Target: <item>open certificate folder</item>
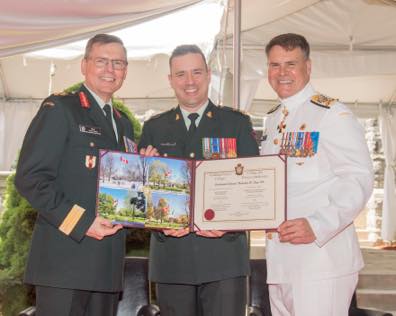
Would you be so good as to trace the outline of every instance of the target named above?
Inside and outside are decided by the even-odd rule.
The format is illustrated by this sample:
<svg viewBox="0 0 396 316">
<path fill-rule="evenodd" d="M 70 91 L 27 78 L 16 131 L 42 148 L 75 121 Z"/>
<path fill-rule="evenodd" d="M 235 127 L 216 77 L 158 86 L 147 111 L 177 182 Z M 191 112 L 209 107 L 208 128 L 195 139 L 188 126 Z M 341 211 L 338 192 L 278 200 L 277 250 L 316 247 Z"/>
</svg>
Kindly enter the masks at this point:
<svg viewBox="0 0 396 316">
<path fill-rule="evenodd" d="M 195 160 L 164 157 L 145 157 L 137 154 L 100 150 L 97 201 L 97 211 L 100 215 L 124 226 L 157 229 L 176 229 L 190 227 L 191 231 L 204 230 L 251 230 L 270 229 L 278 227 L 286 218 L 286 157 L 279 155 L 273 155 L 239 158 L 204 160 Z"/>
</svg>

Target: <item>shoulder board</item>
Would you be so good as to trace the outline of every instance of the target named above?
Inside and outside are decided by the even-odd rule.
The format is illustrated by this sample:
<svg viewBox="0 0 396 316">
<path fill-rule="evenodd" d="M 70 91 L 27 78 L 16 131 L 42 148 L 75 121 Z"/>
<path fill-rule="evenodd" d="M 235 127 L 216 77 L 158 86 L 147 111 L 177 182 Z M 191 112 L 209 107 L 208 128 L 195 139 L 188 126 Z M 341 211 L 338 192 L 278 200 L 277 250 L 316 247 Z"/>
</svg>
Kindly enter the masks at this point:
<svg viewBox="0 0 396 316">
<path fill-rule="evenodd" d="M 270 114 L 276 111 L 281 105 L 282 104 L 279 104 L 275 106 L 270 109 L 267 113 L 268 114 Z"/>
<path fill-rule="evenodd" d="M 43 101 L 41 105 L 43 107 L 53 107 L 55 106 L 55 102 L 51 100 L 47 99 Z"/>
<path fill-rule="evenodd" d="M 72 96 L 76 94 L 74 93 L 62 91 L 60 92 L 53 93 L 54 96 Z"/>
<path fill-rule="evenodd" d="M 148 119 L 147 121 L 149 121 L 157 119 L 170 113 L 176 110 L 176 108 L 173 108 L 167 111 L 156 114 L 155 114 Z"/>
<path fill-rule="evenodd" d="M 248 114 L 244 111 L 234 108 L 226 106 L 217 106 L 219 109 L 224 110 L 230 112 L 232 112 L 236 114 L 239 114 L 244 116 L 248 116 Z"/>
<path fill-rule="evenodd" d="M 59 93 L 54 93 L 49 96 L 42 102 L 42 106 L 45 107 L 52 107 L 56 105 L 56 103 L 64 98 L 75 97 L 77 96 L 76 93 L 72 92 L 57 92 Z"/>
<path fill-rule="evenodd" d="M 314 104 L 327 109 L 331 109 L 329 108 L 337 101 L 339 100 L 332 98 L 331 98 L 321 94 L 317 94 L 311 97 L 311 102 Z"/>
</svg>

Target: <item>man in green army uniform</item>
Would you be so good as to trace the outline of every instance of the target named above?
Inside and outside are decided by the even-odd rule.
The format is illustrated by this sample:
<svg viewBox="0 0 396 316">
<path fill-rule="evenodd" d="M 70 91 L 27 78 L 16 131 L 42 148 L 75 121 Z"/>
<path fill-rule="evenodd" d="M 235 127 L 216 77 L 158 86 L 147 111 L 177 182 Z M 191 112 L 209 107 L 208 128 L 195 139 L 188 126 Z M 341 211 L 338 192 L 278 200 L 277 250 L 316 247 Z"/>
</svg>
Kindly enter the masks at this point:
<svg viewBox="0 0 396 316">
<path fill-rule="evenodd" d="M 168 230 L 153 233 L 151 238 L 149 275 L 151 280 L 157 283 L 158 300 L 162 316 L 245 316 L 246 294 L 246 276 L 249 272 L 248 247 L 245 232 L 226 233 L 219 231 L 199 231 L 193 234 L 186 230 Z M 183 45 L 176 48 L 171 55 L 169 80 L 178 100 L 179 106 L 152 118 L 145 123 L 139 147 L 142 154 L 151 146 L 155 147 L 161 155 L 185 158 L 203 159 L 203 138 L 211 145 L 225 139 L 234 146 L 229 146 L 229 152 L 224 152 L 224 146 L 205 146 L 205 157 L 208 157 L 207 151 L 219 157 L 234 155 L 243 156 L 258 155 L 258 149 L 249 117 L 230 108 L 215 106 L 208 98 L 208 90 L 210 79 L 210 73 L 203 52 L 195 45 Z"/>
<path fill-rule="evenodd" d="M 112 108 L 112 94 L 121 87 L 127 72 L 127 59 L 126 50 L 121 40 L 117 37 L 105 34 L 99 34 L 89 40 L 80 66 L 86 82 L 77 93 L 50 96 L 44 101 L 26 133 L 17 169 L 15 183 L 18 190 L 38 212 L 24 282 L 35 285 L 37 316 L 105 316 L 116 315 L 120 290 L 121 292 L 125 241 L 125 234 L 120 225 L 112 225 L 110 221 L 95 215 L 96 185 L 98 171 L 99 149 L 125 150 L 124 142 L 130 142 L 133 138 L 133 128 L 126 115 Z"/>
</svg>

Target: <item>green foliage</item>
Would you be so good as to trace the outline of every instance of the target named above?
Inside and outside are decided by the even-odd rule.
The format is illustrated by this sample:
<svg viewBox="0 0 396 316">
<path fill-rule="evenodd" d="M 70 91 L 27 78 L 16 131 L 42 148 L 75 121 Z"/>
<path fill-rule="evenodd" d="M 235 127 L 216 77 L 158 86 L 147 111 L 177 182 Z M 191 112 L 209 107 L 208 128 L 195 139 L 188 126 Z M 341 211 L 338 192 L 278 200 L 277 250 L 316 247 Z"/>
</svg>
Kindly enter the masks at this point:
<svg viewBox="0 0 396 316">
<path fill-rule="evenodd" d="M 130 111 L 122 102 L 121 100 L 117 99 L 113 99 L 113 106 L 118 110 L 126 114 L 126 115 L 131 122 L 132 122 L 134 130 L 135 141 L 138 142 L 140 139 L 142 131 L 142 128 L 140 123 L 137 119 Z"/>
<path fill-rule="evenodd" d="M 113 197 L 111 195 L 103 193 L 99 193 L 99 200 L 98 204 L 99 208 L 101 214 L 104 214 L 108 215 L 116 213 L 115 212 L 116 207 L 115 206 L 115 201 Z"/>
<path fill-rule="evenodd" d="M 18 194 L 13 183 L 15 174 L 11 174 L 7 179 L 5 195 L 5 208 L 0 225 L 0 259 L 1 275 L 0 282 L 4 280 L 16 280 L 21 281 L 30 244 L 30 239 L 36 216 L 35 210 L 31 207 L 27 201 Z"/>
<path fill-rule="evenodd" d="M 13 316 L 18 315 L 20 311 L 32 305 L 34 301 L 34 290 L 32 286 L 27 286 L 20 284 L 9 284 L 5 287 L 0 287 L 0 297 L 1 315 L 6 316 Z"/>
<path fill-rule="evenodd" d="M 29 204 L 26 200 L 19 195 L 15 188 L 14 183 L 15 174 L 11 174 L 7 179 L 6 184 L 4 209 L 0 223 L 0 285 L 1 311 L 4 316 L 11 315 L 17 315 L 19 311 L 32 304 L 33 300 L 29 287 L 22 284 L 23 275 L 30 243 L 31 236 L 36 216 L 36 212 Z"/>
</svg>

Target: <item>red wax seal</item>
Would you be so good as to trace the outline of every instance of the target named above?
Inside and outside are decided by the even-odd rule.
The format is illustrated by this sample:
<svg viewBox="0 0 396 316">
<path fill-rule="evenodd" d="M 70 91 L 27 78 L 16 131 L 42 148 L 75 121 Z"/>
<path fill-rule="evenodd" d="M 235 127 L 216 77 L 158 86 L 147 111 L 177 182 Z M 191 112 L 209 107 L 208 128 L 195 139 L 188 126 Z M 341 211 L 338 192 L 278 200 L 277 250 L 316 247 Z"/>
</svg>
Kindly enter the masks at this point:
<svg viewBox="0 0 396 316">
<path fill-rule="evenodd" d="M 89 109 L 90 108 L 90 104 L 88 99 L 83 91 L 80 91 L 79 94 L 80 102 L 82 107 L 86 109 Z"/>
<path fill-rule="evenodd" d="M 207 209 L 204 213 L 204 217 L 205 219 L 210 221 L 211 220 L 215 217 L 215 212 L 211 209 Z"/>
</svg>

